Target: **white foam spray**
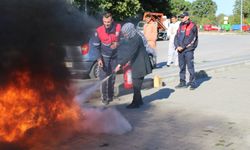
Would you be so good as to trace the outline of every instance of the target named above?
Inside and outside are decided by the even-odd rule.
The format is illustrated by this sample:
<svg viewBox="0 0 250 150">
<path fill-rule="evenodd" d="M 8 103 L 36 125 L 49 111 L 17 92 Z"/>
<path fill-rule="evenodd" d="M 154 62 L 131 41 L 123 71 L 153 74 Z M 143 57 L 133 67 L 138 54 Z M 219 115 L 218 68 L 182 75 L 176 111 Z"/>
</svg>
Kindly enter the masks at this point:
<svg viewBox="0 0 250 150">
<path fill-rule="evenodd" d="M 96 81 L 98 82 L 94 83 L 91 85 L 85 88 L 82 88 L 85 90 L 82 90 L 79 94 L 74 97 L 76 98 L 74 98 L 77 103 L 82 106 L 82 104 L 86 102 L 94 92 L 98 91 L 97 90 L 103 82 L 105 82 L 114 74 L 112 74 L 108 76 L 101 81 Z"/>
<path fill-rule="evenodd" d="M 84 108 L 83 111 L 85 118 L 83 125 L 84 126 L 82 126 L 85 131 L 92 133 L 101 133 L 112 134 L 116 134 L 120 135 L 128 132 L 132 130 L 132 127 L 128 121 L 124 118 L 120 112 L 119 112 L 114 108 L 106 108 L 102 107 L 104 108 Z"/>
<path fill-rule="evenodd" d="M 81 105 L 82 111 L 84 115 L 84 119 L 82 123 L 81 128 L 85 131 L 92 133 L 94 133 L 119 134 L 117 135 L 123 134 L 132 130 L 132 126 L 130 124 L 125 118 L 118 110 L 113 107 L 105 108 L 107 107 L 86 107 L 83 105 L 85 101 L 87 101 L 90 96 L 99 88 L 101 84 L 107 80 L 111 75 L 109 76 L 103 80 L 93 84 L 87 88 L 83 88 L 85 89 L 79 93 L 81 94 L 76 95 L 75 99 L 78 104 Z"/>
</svg>

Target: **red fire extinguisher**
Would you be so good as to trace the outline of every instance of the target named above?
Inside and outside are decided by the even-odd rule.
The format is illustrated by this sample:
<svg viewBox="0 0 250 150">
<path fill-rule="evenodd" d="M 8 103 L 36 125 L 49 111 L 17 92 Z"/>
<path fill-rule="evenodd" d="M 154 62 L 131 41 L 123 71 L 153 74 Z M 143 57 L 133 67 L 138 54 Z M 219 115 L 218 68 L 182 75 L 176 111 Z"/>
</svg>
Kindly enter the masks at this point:
<svg viewBox="0 0 250 150">
<path fill-rule="evenodd" d="M 124 88 L 127 89 L 131 89 L 133 87 L 132 78 L 132 69 L 130 65 L 129 64 L 128 62 L 124 67 L 123 65 L 124 76 L 123 74 L 124 80 Z"/>
</svg>

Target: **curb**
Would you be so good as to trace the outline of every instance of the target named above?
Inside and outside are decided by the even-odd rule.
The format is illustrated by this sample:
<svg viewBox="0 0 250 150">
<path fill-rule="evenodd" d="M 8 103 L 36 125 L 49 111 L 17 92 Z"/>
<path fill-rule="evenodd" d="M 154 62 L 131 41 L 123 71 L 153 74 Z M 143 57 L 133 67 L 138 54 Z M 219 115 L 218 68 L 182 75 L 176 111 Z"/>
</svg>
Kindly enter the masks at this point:
<svg viewBox="0 0 250 150">
<path fill-rule="evenodd" d="M 219 64 L 215 62 L 213 63 L 214 65 L 205 64 L 197 65 L 196 70 L 196 74 L 195 74 L 197 79 L 205 78 L 212 74 L 225 71 L 233 67 L 238 66 L 247 65 L 245 66 L 250 66 L 250 58 L 242 59 L 237 59 L 233 60 L 232 58 L 227 60 L 231 60 L 231 62 L 230 62 Z M 154 86 L 153 76 L 157 74 L 158 73 L 160 77 L 164 83 L 173 82 L 178 82 L 179 80 L 179 76 L 178 72 L 179 71 L 173 70 L 177 72 L 166 75 L 163 75 L 167 73 L 165 72 L 160 72 L 153 73 L 146 77 L 143 82 L 142 89 L 152 89 Z M 116 80 L 114 90 L 114 96 L 116 97 L 125 95 L 133 93 L 133 89 L 125 89 L 123 86 L 123 74 L 119 74 L 116 76 Z M 80 92 L 83 91 L 88 88 L 95 84 L 100 80 L 96 79 L 91 79 L 89 80 L 72 80 L 75 88 Z M 89 98 L 100 98 L 100 93 L 99 88 L 91 94 Z M 84 86 L 80 85 L 84 84 Z"/>
<path fill-rule="evenodd" d="M 215 66 L 210 66 L 202 67 L 205 65 L 197 66 L 196 73 L 195 75 L 197 79 L 205 78 L 212 74 L 225 71 L 230 69 L 231 68 L 236 66 L 240 66 L 244 65 L 249 66 L 250 64 L 250 59 L 249 59 L 244 60 L 232 62 L 230 63 L 222 64 Z M 115 96 L 121 96 L 127 94 L 129 94 L 133 92 L 132 90 L 128 90 L 123 88 L 123 83 L 117 83 L 116 87 L 115 88 Z M 170 74 L 166 76 L 161 77 L 161 74 L 160 76 L 163 82 L 167 83 L 168 82 L 178 82 L 179 80 L 179 75 L 177 71 L 176 73 Z M 152 75 L 148 78 L 145 78 L 142 89 L 149 89 L 153 88 L 153 77 L 151 77 Z"/>
</svg>

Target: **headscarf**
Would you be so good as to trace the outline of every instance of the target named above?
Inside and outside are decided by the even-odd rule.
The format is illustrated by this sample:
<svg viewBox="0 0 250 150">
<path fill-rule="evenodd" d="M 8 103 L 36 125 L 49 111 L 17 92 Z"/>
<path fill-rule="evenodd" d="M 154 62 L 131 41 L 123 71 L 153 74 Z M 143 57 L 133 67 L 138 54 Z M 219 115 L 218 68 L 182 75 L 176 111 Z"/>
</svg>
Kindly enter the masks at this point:
<svg viewBox="0 0 250 150">
<path fill-rule="evenodd" d="M 126 35 L 127 38 L 131 38 L 135 36 L 137 32 L 134 26 L 135 25 L 129 22 L 127 23 L 126 23 L 122 26 L 121 30 L 122 34 Z"/>
</svg>

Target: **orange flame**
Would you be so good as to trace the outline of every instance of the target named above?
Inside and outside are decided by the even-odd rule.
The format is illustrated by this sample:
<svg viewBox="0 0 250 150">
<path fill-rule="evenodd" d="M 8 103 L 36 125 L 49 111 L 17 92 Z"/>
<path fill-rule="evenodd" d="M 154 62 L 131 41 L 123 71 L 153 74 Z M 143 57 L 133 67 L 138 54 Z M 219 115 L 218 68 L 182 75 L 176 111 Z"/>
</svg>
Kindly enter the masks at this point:
<svg viewBox="0 0 250 150">
<path fill-rule="evenodd" d="M 50 77 L 43 77 L 43 79 L 37 79 L 31 78 L 31 74 L 27 71 L 19 71 L 12 74 L 12 78 L 16 78 L 7 85 L 3 87 L 0 87 L 0 141 L 9 142 L 16 141 L 22 138 L 29 129 L 36 128 L 48 125 L 54 122 L 61 121 L 70 118 L 78 121 L 80 108 L 73 102 L 73 96 L 69 94 L 62 93 L 57 90 L 58 86 Z M 39 85 L 39 88 L 34 85 L 37 81 Z"/>
</svg>

